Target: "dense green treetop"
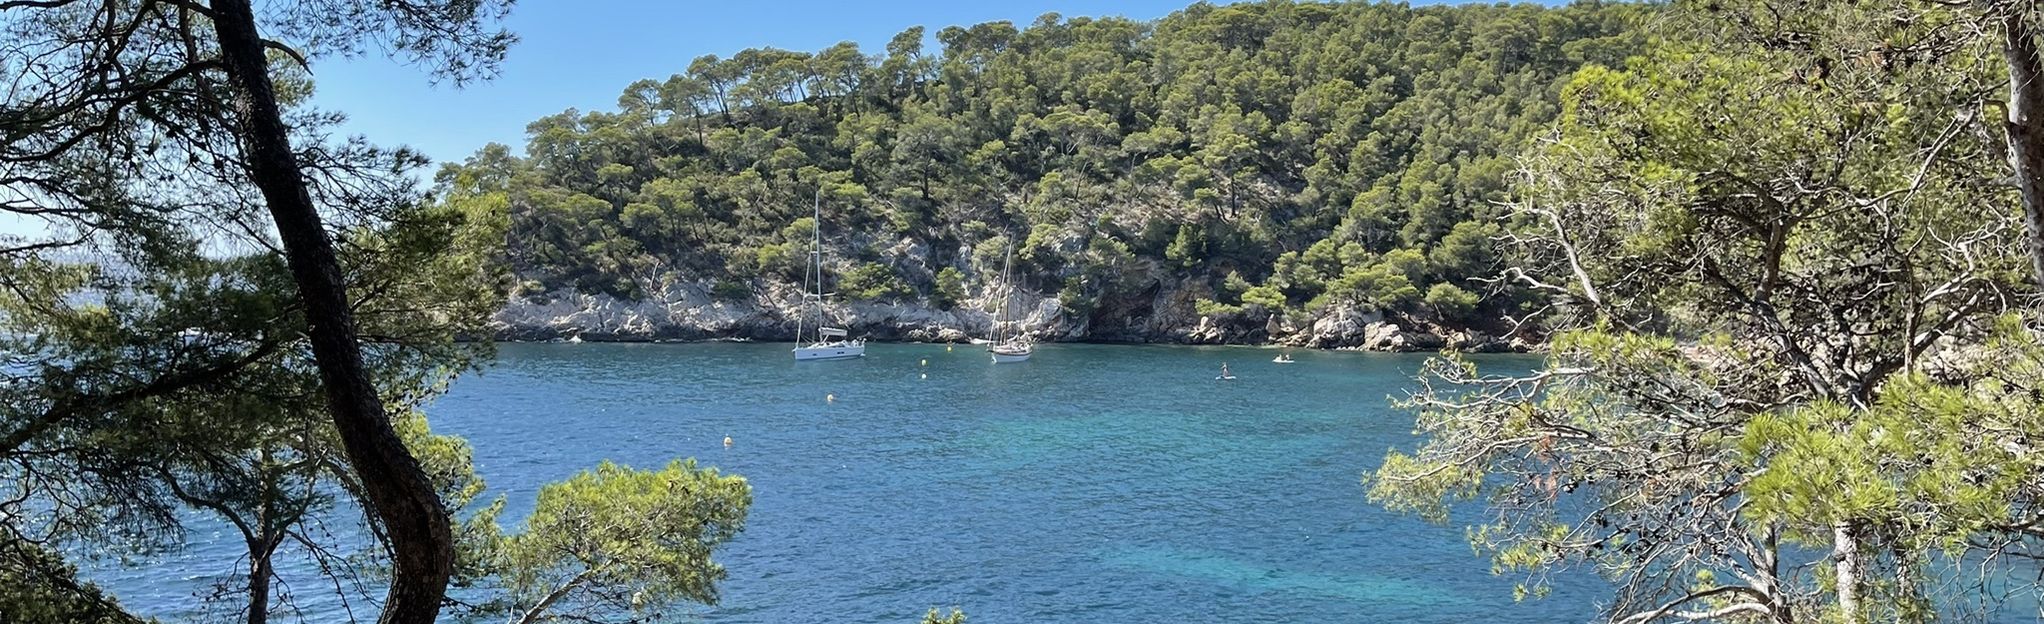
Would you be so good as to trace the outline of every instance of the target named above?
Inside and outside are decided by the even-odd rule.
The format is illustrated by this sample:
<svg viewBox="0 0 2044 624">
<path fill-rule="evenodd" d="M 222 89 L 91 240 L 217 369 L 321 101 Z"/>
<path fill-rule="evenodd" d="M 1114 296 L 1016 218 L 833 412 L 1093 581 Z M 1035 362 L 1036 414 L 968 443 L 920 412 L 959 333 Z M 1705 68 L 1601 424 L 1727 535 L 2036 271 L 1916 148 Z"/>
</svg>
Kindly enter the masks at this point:
<svg viewBox="0 0 2044 624">
<path fill-rule="evenodd" d="M 531 123 L 525 157 L 497 144 L 442 172 L 440 182 L 460 197 L 496 196 L 512 219 L 507 252 L 528 293 L 566 287 L 631 297 L 671 277 L 718 280 L 720 295 L 749 295 L 771 281 L 797 281 L 811 225 L 801 220 L 819 188 L 836 279 L 855 280 L 854 298 L 953 301 L 997 275 L 1006 246 L 1015 245 L 1019 279 L 1081 313 L 1169 282 L 1206 294 L 1208 312 L 1316 310 L 1331 303 L 1456 317 L 1503 310 L 1511 298 L 1478 299 L 1496 268 L 1490 251 L 1512 153 L 1556 115 L 1560 83 L 1581 66 L 1620 64 L 1645 43 L 1636 25 L 1655 8 L 1631 4 L 1414 6 L 1261 2 L 1218 7 L 1202 2 L 1154 22 L 1045 15 L 1026 27 L 1000 22 L 941 28 L 930 51 L 923 27 L 908 28 L 875 54 L 846 42 L 815 53 L 760 49 L 700 58 L 674 76 L 630 84 L 615 111 L 566 111 Z"/>
<path fill-rule="evenodd" d="M 1696 0 L 1671 7 L 1653 49 L 1621 66 L 1585 68 L 1563 90 L 1563 114 L 1517 161 L 1510 209 L 1524 217 L 1500 249 L 1511 277 L 1551 304 L 1541 322 L 1557 331 L 1544 366 L 1528 374 L 1479 373 L 1473 361 L 1450 356 L 1430 363 L 1405 404 L 1419 412 L 1415 447 L 1390 453 L 1369 481 L 1372 497 L 1388 507 L 1446 521 L 1461 501 L 1480 501 L 1485 511 L 1466 535 L 1503 572 L 1525 572 L 1532 595 L 1560 568 L 1594 569 L 1615 583 L 1602 615 L 1611 622 L 1914 622 L 1987 620 L 2037 596 L 2032 562 L 2044 535 L 2044 463 L 2038 460 L 2044 351 L 2033 257 L 2039 250 L 2024 187 L 2043 173 L 2008 155 L 2044 128 L 2044 118 L 2020 115 L 2044 20 L 2033 2 Z"/>
</svg>

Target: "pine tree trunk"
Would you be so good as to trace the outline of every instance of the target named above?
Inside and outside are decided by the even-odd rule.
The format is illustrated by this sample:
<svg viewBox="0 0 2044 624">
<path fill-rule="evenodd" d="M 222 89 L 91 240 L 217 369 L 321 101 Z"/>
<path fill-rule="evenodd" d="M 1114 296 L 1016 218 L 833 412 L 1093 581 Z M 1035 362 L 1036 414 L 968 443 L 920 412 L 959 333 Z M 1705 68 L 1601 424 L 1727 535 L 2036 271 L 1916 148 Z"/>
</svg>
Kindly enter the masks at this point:
<svg viewBox="0 0 2044 624">
<path fill-rule="evenodd" d="M 223 61 L 235 91 L 245 163 L 273 218 L 306 313 L 311 348 L 327 396 L 332 417 L 349 460 L 390 543 L 392 583 L 379 621 L 388 624 L 430 623 L 436 618 L 453 566 L 452 534 L 435 489 L 395 432 L 363 362 L 339 262 L 305 184 L 276 101 L 263 42 L 258 33 L 249 0 L 212 0 L 214 26 Z"/>
<path fill-rule="evenodd" d="M 1841 523 L 1833 526 L 1834 547 L 1833 556 L 1837 601 L 1842 617 L 1837 620 L 1848 624 L 1858 624 L 1861 620 L 1858 586 L 1860 581 L 1861 561 L 1856 531 L 1850 523 Z"/>
<path fill-rule="evenodd" d="M 2026 13 L 2027 8 L 2018 6 L 2005 9 L 2010 12 L 2004 19 L 2005 40 L 2004 55 L 2008 66 L 2010 87 L 2006 126 L 2009 155 L 2023 204 L 2027 252 L 2040 287 L 2044 287 L 2044 59 L 2039 58 L 2037 26 Z"/>
<path fill-rule="evenodd" d="M 249 603 L 246 624 L 266 624 L 269 601 L 271 579 L 274 573 L 269 553 L 275 549 L 265 549 L 251 548 L 252 557 L 248 582 L 248 591 Z"/>
</svg>

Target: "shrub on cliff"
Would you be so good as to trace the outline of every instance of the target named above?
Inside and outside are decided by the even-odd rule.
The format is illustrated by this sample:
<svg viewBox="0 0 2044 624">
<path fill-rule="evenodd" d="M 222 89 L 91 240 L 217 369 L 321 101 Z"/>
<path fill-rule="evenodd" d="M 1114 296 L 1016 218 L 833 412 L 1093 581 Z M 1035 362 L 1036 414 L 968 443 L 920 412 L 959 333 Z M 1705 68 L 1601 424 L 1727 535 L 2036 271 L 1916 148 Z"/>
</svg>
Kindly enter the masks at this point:
<svg viewBox="0 0 2044 624">
<path fill-rule="evenodd" d="M 948 310 L 953 308 L 960 302 L 964 301 L 968 296 L 965 289 L 963 273 L 952 267 L 947 266 L 940 270 L 936 276 L 932 298 L 932 303 L 940 309 Z"/>
<path fill-rule="evenodd" d="M 913 294 L 912 289 L 888 266 L 875 263 L 869 263 L 858 266 L 844 275 L 837 290 L 848 299 L 864 301 L 895 300 L 905 298 Z"/>
</svg>

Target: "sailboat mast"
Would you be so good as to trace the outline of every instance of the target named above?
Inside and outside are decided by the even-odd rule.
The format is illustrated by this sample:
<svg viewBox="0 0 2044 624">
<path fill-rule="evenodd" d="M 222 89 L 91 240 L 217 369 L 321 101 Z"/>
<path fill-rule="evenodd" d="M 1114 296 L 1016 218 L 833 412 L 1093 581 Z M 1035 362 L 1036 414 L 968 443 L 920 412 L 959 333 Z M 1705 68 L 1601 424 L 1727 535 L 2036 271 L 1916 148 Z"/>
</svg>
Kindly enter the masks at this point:
<svg viewBox="0 0 2044 624">
<path fill-rule="evenodd" d="M 822 338 L 821 329 L 823 324 L 822 311 L 823 276 L 821 267 L 822 251 L 820 237 L 821 222 L 820 217 L 820 205 L 821 189 L 820 185 L 814 196 L 812 207 L 812 234 L 813 244 L 810 265 L 807 269 L 814 281 L 814 293 L 804 293 L 806 299 L 802 316 L 806 317 L 813 309 L 818 317 L 819 342 Z M 797 341 L 801 343 L 801 321 L 798 320 L 798 332 Z"/>
<path fill-rule="evenodd" d="M 820 215 L 820 206 L 821 188 L 820 185 L 816 192 L 813 204 L 813 258 L 815 263 L 816 277 L 816 293 L 820 302 L 823 292 L 823 288 L 821 268 L 822 250 L 820 239 L 821 220 Z"/>
<path fill-rule="evenodd" d="M 1007 250 L 1004 262 L 1001 302 L 997 310 L 995 340 L 996 344 L 1005 344 L 1008 329 L 1005 324 L 1006 318 L 1006 311 L 1013 294 L 1012 271 L 1012 261 L 1013 249 L 1011 245 Z"/>
</svg>

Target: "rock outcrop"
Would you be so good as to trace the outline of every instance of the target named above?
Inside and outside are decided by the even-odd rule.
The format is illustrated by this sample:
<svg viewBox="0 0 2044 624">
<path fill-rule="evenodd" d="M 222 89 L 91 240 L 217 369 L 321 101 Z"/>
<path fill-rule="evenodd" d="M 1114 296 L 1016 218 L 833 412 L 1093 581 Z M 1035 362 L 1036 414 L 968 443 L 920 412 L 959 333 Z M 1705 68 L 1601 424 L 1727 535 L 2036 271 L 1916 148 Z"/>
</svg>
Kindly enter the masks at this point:
<svg viewBox="0 0 2044 624">
<path fill-rule="evenodd" d="M 1206 344 L 1278 344 L 1310 348 L 1385 351 L 1435 351 L 1445 348 L 1473 352 L 1524 351 L 1530 345 L 1468 329 L 1451 329 L 1412 319 L 1388 319 L 1381 311 L 1334 305 L 1309 320 L 1258 311 L 1219 317 L 1195 313 L 1199 290 L 1158 285 L 1141 297 L 1105 303 L 1086 315 L 1071 314 L 1057 297 L 1017 291 L 1010 303 L 1012 328 L 1039 341 L 1074 341 Z M 709 284 L 676 282 L 648 289 L 654 296 L 641 300 L 624 300 L 609 295 L 559 291 L 515 298 L 492 318 L 497 339 L 516 341 L 607 341 L 620 342 L 727 340 L 787 341 L 795 339 L 798 321 L 805 321 L 800 290 L 788 285 L 771 285 L 747 299 L 722 299 L 713 295 Z M 854 335 L 882 341 L 963 342 L 992 335 L 997 301 L 976 298 L 943 310 L 921 301 L 829 303 L 823 310 L 831 325 L 845 328 Z"/>
</svg>

